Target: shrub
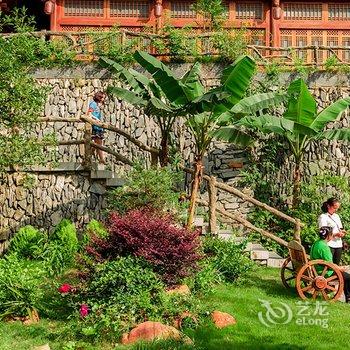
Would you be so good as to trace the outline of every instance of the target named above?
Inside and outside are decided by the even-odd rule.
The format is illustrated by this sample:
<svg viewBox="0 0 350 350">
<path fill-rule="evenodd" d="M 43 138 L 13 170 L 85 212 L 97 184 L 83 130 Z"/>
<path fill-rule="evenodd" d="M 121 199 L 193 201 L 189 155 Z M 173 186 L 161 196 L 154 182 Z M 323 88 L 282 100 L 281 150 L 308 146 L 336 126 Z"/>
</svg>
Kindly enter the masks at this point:
<svg viewBox="0 0 350 350">
<path fill-rule="evenodd" d="M 114 337 L 121 335 L 121 331 L 127 330 L 138 323 L 148 319 L 156 319 L 161 317 L 163 311 L 164 285 L 144 260 L 130 256 L 126 257 L 121 257 L 115 260 L 96 265 L 91 278 L 88 284 L 84 302 L 91 311 L 82 324 L 82 333 L 85 335 L 90 335 L 94 337 L 110 335 Z"/>
<path fill-rule="evenodd" d="M 125 186 L 110 192 L 108 200 L 108 205 L 111 210 L 116 211 L 121 214 L 124 214 L 131 210 L 146 208 L 156 210 L 160 213 L 165 213 L 169 212 L 176 214 L 183 209 L 179 203 L 180 193 L 175 190 L 174 189 L 179 181 L 179 174 L 168 168 L 160 168 L 144 169 L 137 165 L 129 174 L 129 177 Z"/>
<path fill-rule="evenodd" d="M 245 244 L 237 244 L 232 241 L 225 241 L 221 239 L 214 237 L 206 237 L 203 242 L 203 248 L 204 252 L 209 260 L 210 260 L 222 277 L 224 281 L 229 282 L 235 282 L 238 278 L 242 277 L 252 268 L 253 264 L 249 257 L 244 252 Z"/>
<path fill-rule="evenodd" d="M 30 225 L 22 227 L 14 236 L 15 237 L 11 240 L 9 252 L 17 254 L 21 258 L 31 259 L 35 259 L 39 258 L 42 254 L 45 246 L 46 238 L 44 234 Z"/>
<path fill-rule="evenodd" d="M 197 262 L 200 258 L 198 251 L 200 243 L 197 231 L 193 232 L 175 225 L 170 216 L 166 216 L 159 218 L 154 212 L 148 211 L 134 210 L 123 216 L 116 213 L 111 214 L 109 220 L 109 227 L 110 235 L 108 239 L 103 239 L 95 238 L 92 243 L 87 249 L 89 253 L 100 259 L 111 259 L 115 258 L 119 255 L 124 255 L 131 254 L 135 256 L 144 258 L 153 268 L 155 272 L 159 273 L 167 284 L 173 284 L 179 282 L 182 278 L 191 274 L 197 267 Z"/>
<path fill-rule="evenodd" d="M 22 316 L 31 316 L 31 313 L 41 309 L 42 302 L 44 295 L 43 288 L 45 273 L 45 265 L 41 262 L 30 262 L 23 260 L 19 260 L 15 254 L 12 254 L 0 260 L 0 318 L 1 318 L 7 315 Z"/>
<path fill-rule="evenodd" d="M 69 267 L 73 263 L 75 256 L 78 250 L 78 241 L 75 226 L 68 219 L 63 219 L 56 227 L 53 233 L 49 238 L 49 244 L 45 252 L 45 258 L 47 262 L 50 273 L 54 274 L 58 274 L 62 272 L 65 268 Z"/>
</svg>

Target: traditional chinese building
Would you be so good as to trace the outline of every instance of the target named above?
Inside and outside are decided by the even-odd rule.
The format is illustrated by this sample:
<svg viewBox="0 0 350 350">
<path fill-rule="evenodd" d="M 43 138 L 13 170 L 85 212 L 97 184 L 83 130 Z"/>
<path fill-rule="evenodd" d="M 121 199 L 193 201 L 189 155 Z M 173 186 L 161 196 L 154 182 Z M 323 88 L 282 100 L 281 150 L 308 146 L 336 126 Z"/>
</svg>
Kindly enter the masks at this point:
<svg viewBox="0 0 350 350">
<path fill-rule="evenodd" d="M 336 46 L 350 46 L 350 0 L 327 1 L 317 0 L 312 1 L 270 0 L 261 1 L 257 0 L 229 0 L 225 2 L 226 14 L 225 26 L 235 28 L 246 27 L 250 32 L 251 42 L 255 44 L 280 47 L 315 45 Z M 143 27 L 160 28 L 165 24 L 170 24 L 176 27 L 187 25 L 197 28 L 203 27 L 204 19 L 194 11 L 192 6 L 195 1 L 187 0 L 33 0 L 29 1 L 19 0 L 0 0 L 2 8 L 25 5 L 37 17 L 42 28 L 57 31 L 64 31 L 107 30 L 112 26 L 117 25 L 137 32 Z M 46 24 L 44 16 L 49 16 L 50 24 Z"/>
</svg>

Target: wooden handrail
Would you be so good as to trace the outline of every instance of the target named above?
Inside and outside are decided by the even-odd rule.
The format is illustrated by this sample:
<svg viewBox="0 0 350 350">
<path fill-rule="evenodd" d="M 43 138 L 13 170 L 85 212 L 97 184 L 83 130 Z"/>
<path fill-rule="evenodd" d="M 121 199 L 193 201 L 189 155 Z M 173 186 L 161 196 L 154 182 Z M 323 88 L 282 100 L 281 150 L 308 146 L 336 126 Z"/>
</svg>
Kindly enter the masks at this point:
<svg viewBox="0 0 350 350">
<path fill-rule="evenodd" d="M 121 135 L 137 146 L 141 149 L 148 152 L 158 155 L 159 155 L 160 151 L 157 149 L 144 144 L 140 141 L 133 137 L 123 130 L 112 125 L 107 123 L 101 122 L 95 119 L 86 116 L 82 116 L 81 119 L 86 122 L 90 123 L 92 125 L 96 125 L 105 129 L 113 131 L 120 135 Z"/>
<path fill-rule="evenodd" d="M 224 209 L 217 206 L 216 211 L 222 215 L 227 217 L 241 224 L 245 227 L 252 230 L 257 232 L 268 238 L 269 238 L 275 241 L 281 245 L 286 247 L 288 246 L 288 242 L 277 236 L 263 229 L 259 228 L 255 226 L 238 214 L 230 213 L 225 210 Z M 201 199 L 197 199 L 196 202 L 201 205 L 209 207 L 209 203 L 206 201 Z"/>
<path fill-rule="evenodd" d="M 129 165 L 132 166 L 135 164 L 127 158 L 114 151 L 109 148 L 95 143 L 91 141 L 90 144 L 91 147 L 99 149 L 114 156 L 117 160 Z"/>
<path fill-rule="evenodd" d="M 46 122 L 68 122 L 79 123 L 83 123 L 84 121 L 80 118 L 70 118 L 52 117 L 39 117 L 35 122 L 39 123 Z"/>
<path fill-rule="evenodd" d="M 268 211 L 277 216 L 296 225 L 300 225 L 301 228 L 305 225 L 301 223 L 300 224 L 300 220 L 296 219 L 266 204 L 261 202 L 256 199 L 245 194 L 239 190 L 233 187 L 220 182 L 215 182 L 215 186 L 218 188 L 235 195 L 235 196 L 239 197 L 245 201 L 252 203 L 256 206 Z M 195 170 L 182 166 L 180 166 L 185 172 L 193 174 Z M 203 179 L 207 181 L 211 181 L 211 177 L 207 175 L 203 175 Z"/>
</svg>

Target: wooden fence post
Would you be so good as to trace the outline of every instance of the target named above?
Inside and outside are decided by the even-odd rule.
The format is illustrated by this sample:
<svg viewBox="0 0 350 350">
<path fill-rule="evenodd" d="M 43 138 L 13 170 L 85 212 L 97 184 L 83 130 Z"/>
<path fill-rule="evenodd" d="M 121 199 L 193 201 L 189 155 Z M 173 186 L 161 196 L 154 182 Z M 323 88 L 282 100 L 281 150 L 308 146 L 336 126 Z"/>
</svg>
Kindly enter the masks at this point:
<svg viewBox="0 0 350 350">
<path fill-rule="evenodd" d="M 84 141 L 84 155 L 83 164 L 86 169 L 86 170 L 91 171 L 92 161 L 92 148 L 91 144 L 92 136 L 92 127 L 90 123 L 86 122 L 85 121 Z"/>
<path fill-rule="evenodd" d="M 300 219 L 296 219 L 296 221 L 294 231 L 294 240 L 298 241 L 300 244 L 301 242 L 300 234 L 301 230 L 301 226 Z"/>
<path fill-rule="evenodd" d="M 216 214 L 217 194 L 216 182 L 216 178 L 213 176 L 211 176 L 208 182 L 209 205 L 209 228 L 210 234 L 215 235 L 217 234 L 217 227 L 216 222 L 217 224 Z"/>
</svg>

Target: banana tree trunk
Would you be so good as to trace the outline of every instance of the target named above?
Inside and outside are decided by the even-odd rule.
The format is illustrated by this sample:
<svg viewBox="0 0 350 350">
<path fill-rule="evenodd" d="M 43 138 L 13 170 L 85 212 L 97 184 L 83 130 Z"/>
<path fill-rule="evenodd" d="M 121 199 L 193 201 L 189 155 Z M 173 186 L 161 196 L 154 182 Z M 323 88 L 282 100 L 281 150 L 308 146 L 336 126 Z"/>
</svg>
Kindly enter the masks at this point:
<svg viewBox="0 0 350 350">
<path fill-rule="evenodd" d="M 159 159 L 161 167 L 162 167 L 166 166 L 169 162 L 169 134 L 165 132 L 163 134 L 162 132 L 161 147 L 159 155 Z"/>
<path fill-rule="evenodd" d="M 292 208 L 295 209 L 299 206 L 301 199 L 301 161 L 302 160 L 298 159 L 296 160 L 296 164 L 293 176 L 293 189 L 292 204 Z"/>
<path fill-rule="evenodd" d="M 194 168 L 195 172 L 194 173 L 194 178 L 193 180 L 191 192 L 189 209 L 188 216 L 187 228 L 190 229 L 192 228 L 196 209 L 196 201 L 198 193 L 199 187 L 201 183 L 203 172 L 203 161 L 202 157 L 198 157 L 195 163 Z"/>
</svg>

